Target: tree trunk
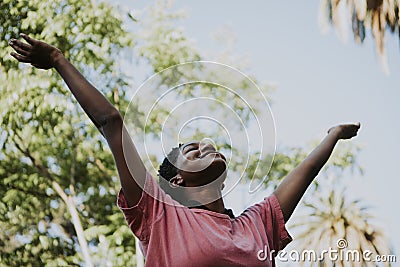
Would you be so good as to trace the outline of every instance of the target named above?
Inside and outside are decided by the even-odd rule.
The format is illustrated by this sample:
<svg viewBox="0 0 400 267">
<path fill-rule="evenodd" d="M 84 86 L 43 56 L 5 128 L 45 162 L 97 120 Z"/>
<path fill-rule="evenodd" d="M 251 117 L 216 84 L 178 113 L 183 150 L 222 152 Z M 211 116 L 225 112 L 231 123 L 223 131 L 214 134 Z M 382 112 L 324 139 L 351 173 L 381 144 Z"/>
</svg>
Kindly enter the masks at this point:
<svg viewBox="0 0 400 267">
<path fill-rule="evenodd" d="M 52 183 L 53 187 L 55 190 L 60 196 L 66 204 L 71 215 L 71 220 L 74 226 L 75 230 L 77 234 L 79 244 L 82 251 L 83 257 L 85 262 L 85 266 L 89 267 L 93 267 L 93 263 L 92 263 L 89 251 L 87 242 L 84 236 L 82 225 L 72 196 L 67 196 L 60 186 L 57 182 L 53 181 Z"/>
</svg>

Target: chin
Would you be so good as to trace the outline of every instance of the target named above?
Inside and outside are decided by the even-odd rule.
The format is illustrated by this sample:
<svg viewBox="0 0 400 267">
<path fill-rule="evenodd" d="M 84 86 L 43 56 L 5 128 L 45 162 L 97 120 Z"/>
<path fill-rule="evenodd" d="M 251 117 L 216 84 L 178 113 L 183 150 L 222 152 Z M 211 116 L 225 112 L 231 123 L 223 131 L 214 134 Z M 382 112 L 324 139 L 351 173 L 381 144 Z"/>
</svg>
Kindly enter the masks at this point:
<svg viewBox="0 0 400 267">
<path fill-rule="evenodd" d="M 226 167 L 227 169 L 227 164 L 225 160 L 221 158 L 215 158 L 211 164 L 210 163 L 210 167 L 212 167 L 218 169 L 222 169 L 222 171 L 225 171 Z"/>
<path fill-rule="evenodd" d="M 226 173 L 227 169 L 226 161 L 220 158 L 216 158 L 210 165 L 207 169 L 203 170 L 207 173 L 204 174 L 211 178 L 208 181 L 208 183 L 214 181 L 219 178 L 219 179 L 223 180 L 220 182 L 223 182 L 224 181 L 226 177 Z M 223 176 L 223 177 L 220 176 L 224 175 Z"/>
<path fill-rule="evenodd" d="M 182 172 L 186 178 L 185 179 L 189 187 L 190 186 L 203 186 L 213 182 L 218 179 L 221 184 L 225 181 L 227 173 L 227 163 L 223 158 L 219 157 L 215 157 L 211 162 L 209 160 L 207 166 L 200 171 L 194 172 L 185 172 L 187 171 Z M 200 168 L 202 164 L 203 166 L 204 161 L 199 165 L 191 167 L 193 168 Z M 199 163 L 201 162 L 196 162 Z"/>
</svg>

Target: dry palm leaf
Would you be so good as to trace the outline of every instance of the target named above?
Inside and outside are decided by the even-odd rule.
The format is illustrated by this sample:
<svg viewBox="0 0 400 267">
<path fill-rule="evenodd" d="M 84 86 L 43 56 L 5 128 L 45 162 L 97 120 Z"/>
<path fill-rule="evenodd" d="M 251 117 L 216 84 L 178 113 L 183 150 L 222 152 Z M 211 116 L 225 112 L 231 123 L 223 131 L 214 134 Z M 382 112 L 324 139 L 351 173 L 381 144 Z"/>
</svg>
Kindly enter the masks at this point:
<svg viewBox="0 0 400 267">
<path fill-rule="evenodd" d="M 346 40 L 347 23 L 351 22 L 354 37 L 357 43 L 363 43 L 366 35 L 366 28 L 370 28 L 376 45 L 376 49 L 379 57 L 380 63 L 385 73 L 389 74 L 389 70 L 385 48 L 385 33 L 387 29 L 392 33 L 398 33 L 400 38 L 400 23 L 399 19 L 400 13 L 400 0 L 322 0 L 321 3 L 320 16 L 320 21 L 323 21 L 321 17 L 325 14 L 335 27 L 341 40 Z"/>
</svg>

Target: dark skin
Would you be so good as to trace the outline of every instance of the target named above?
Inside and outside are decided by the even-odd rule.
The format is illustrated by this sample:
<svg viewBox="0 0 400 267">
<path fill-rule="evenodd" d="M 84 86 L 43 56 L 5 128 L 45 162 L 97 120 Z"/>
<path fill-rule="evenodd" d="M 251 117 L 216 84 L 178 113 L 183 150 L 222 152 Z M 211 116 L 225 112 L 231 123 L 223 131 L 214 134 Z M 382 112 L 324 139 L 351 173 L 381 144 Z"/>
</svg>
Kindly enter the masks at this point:
<svg viewBox="0 0 400 267">
<path fill-rule="evenodd" d="M 111 149 L 117 168 L 122 188 L 129 206 L 135 206 L 140 199 L 146 175 L 146 169 L 131 139 L 127 138 L 123 148 L 130 159 L 126 159 L 123 151 L 122 136 L 129 136 L 123 122 L 123 119 L 119 112 L 99 91 L 87 81 L 71 63 L 65 58 L 60 50 L 44 42 L 32 38 L 24 34 L 20 35 L 27 43 L 12 38 L 9 43 L 15 51 L 10 54 L 20 62 L 27 63 L 39 69 L 48 69 L 55 68 L 64 80 L 79 103 L 95 125 L 106 139 Z M 361 124 L 343 124 L 330 128 L 327 135 L 323 140 L 283 181 L 274 192 L 281 206 L 285 222 L 289 219 L 298 203 L 308 187 L 328 160 L 337 142 L 342 139 L 349 139 L 357 135 L 360 125 Z M 183 147 L 182 154 L 177 164 L 181 167 L 177 176 L 171 179 L 171 183 L 188 187 L 194 187 L 206 184 L 214 179 L 222 180 L 217 185 L 200 194 L 222 196 L 221 191 L 226 174 L 226 159 L 222 154 L 217 152 L 213 146 L 196 142 Z M 211 210 L 222 213 L 225 208 L 222 198 L 220 197 L 217 200 L 205 205 Z M 193 200 L 201 199 L 202 195 L 187 196 Z M 206 182 L 203 177 L 209 177 Z"/>
<path fill-rule="evenodd" d="M 216 151 L 215 147 L 210 144 L 199 142 L 193 142 L 183 145 L 180 149 L 181 154 L 177 160 L 176 166 L 179 170 L 178 173 L 175 177 L 171 178 L 170 183 L 188 188 L 199 188 L 203 186 L 208 185 L 207 187 L 200 190 L 187 190 L 185 195 L 186 199 L 195 201 L 203 204 L 210 210 L 222 213 L 225 211 L 225 206 L 222 197 L 222 190 L 224 186 L 223 182 L 225 181 L 227 172 L 227 164 L 225 156 L 221 152 Z"/>
</svg>

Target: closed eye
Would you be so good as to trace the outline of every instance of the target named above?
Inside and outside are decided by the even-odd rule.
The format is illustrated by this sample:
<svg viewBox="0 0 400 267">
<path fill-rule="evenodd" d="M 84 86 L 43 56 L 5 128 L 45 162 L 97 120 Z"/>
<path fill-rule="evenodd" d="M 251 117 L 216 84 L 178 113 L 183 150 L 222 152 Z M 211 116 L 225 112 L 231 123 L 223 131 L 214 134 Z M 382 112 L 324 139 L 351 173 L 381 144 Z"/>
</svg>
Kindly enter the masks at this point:
<svg viewBox="0 0 400 267">
<path fill-rule="evenodd" d="M 190 147 L 186 149 L 185 147 L 185 152 L 184 150 L 183 154 L 188 154 L 189 152 L 197 150 L 197 147 L 195 146 L 190 146 Z"/>
</svg>

